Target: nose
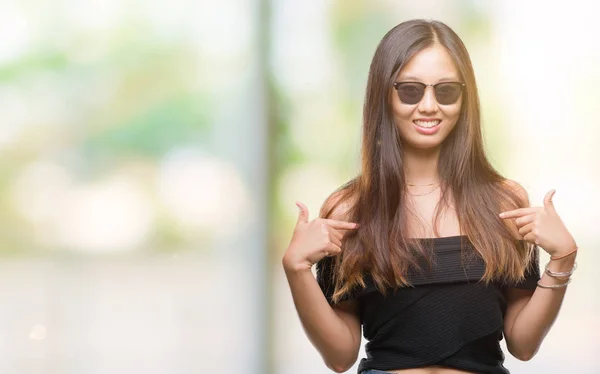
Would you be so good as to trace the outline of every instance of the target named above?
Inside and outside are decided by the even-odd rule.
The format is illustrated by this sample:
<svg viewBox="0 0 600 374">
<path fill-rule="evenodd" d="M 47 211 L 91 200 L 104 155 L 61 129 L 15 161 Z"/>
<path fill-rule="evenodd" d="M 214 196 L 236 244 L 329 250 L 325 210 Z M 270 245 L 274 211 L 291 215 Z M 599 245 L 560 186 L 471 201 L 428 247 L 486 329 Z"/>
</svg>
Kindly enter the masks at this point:
<svg viewBox="0 0 600 374">
<path fill-rule="evenodd" d="M 435 97 L 434 88 L 428 85 L 425 89 L 424 95 L 420 102 L 418 107 L 419 111 L 426 113 L 435 112 L 437 108 L 437 101 Z"/>
</svg>

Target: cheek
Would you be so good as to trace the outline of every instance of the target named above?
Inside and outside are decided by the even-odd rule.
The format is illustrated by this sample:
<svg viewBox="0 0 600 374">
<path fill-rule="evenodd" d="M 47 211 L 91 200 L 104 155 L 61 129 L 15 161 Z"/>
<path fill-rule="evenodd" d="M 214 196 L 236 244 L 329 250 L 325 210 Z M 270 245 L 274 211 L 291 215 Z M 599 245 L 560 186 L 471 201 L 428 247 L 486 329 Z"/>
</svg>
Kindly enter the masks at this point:
<svg viewBox="0 0 600 374">
<path fill-rule="evenodd" d="M 392 105 L 391 107 L 394 118 L 397 122 L 400 121 L 405 121 L 410 119 L 413 114 L 414 110 L 414 106 L 404 105 L 396 101 L 392 101 Z"/>
<path fill-rule="evenodd" d="M 410 121 L 412 117 L 412 110 L 404 108 L 398 108 L 400 109 L 396 110 L 394 115 L 397 122 L 399 121 L 403 122 Z"/>
<path fill-rule="evenodd" d="M 451 107 L 446 108 L 443 112 L 444 116 L 448 119 L 454 121 L 456 121 L 460 115 L 461 111 L 461 104 L 458 104 Z"/>
<path fill-rule="evenodd" d="M 389 103 L 391 111 L 393 118 L 397 125 L 401 122 L 410 120 L 416 107 L 414 106 L 402 104 L 399 99 L 395 90 L 391 90 L 389 97 Z"/>
</svg>

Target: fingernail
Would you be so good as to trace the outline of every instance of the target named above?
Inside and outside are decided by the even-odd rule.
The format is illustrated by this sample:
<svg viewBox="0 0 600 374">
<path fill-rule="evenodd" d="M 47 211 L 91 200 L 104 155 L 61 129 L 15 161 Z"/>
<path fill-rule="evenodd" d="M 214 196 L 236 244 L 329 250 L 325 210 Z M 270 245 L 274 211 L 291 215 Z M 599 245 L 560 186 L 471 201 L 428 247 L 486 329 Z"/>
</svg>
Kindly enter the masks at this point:
<svg viewBox="0 0 600 374">
<path fill-rule="evenodd" d="M 504 213 L 500 213 L 499 216 L 500 217 L 502 218 L 504 215 Z"/>
</svg>

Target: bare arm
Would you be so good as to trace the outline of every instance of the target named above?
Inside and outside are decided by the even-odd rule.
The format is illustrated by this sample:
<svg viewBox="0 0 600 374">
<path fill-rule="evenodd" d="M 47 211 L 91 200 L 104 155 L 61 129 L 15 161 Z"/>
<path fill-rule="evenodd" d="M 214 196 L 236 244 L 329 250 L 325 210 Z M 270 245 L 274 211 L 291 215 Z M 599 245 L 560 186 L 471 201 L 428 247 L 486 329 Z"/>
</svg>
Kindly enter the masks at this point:
<svg viewBox="0 0 600 374">
<path fill-rule="evenodd" d="M 507 291 L 507 310 L 505 315 L 504 330 L 508 350 L 514 357 L 525 361 L 531 359 L 538 351 L 545 337 L 556 320 L 566 292 L 566 287 L 552 289 L 537 287 L 534 291 L 512 288 Z M 537 241 L 549 254 L 567 253 L 575 247 L 575 242 L 564 226 L 554 210 L 551 198 L 553 194 L 546 194 L 545 208 L 528 208 L 537 209 L 535 213 L 529 214 L 522 209 L 522 214 L 514 215 L 516 228 L 519 232 L 514 234 L 523 239 Z M 576 253 L 563 259 L 550 261 L 548 268 L 556 272 L 568 272 L 574 267 Z M 563 284 L 567 280 L 554 278 L 544 273 L 540 280 L 540 284 L 545 285 Z M 527 194 L 523 188 L 512 181 L 512 185 L 528 204 Z"/>
<path fill-rule="evenodd" d="M 340 254 L 344 229 L 336 229 L 329 226 L 319 219 L 308 222 L 308 210 L 302 205 L 298 224 L 291 242 L 283 257 L 282 262 L 297 312 L 307 337 L 318 351 L 329 368 L 337 372 L 347 371 L 357 360 L 361 338 L 361 327 L 358 315 L 357 301 L 347 301 L 331 306 L 328 301 L 311 271 L 313 264 L 328 254 Z M 329 218 L 335 222 L 344 222 L 344 206 L 335 209 Z"/>
<path fill-rule="evenodd" d="M 532 358 L 538 350 L 557 317 L 565 295 L 566 288 L 547 289 L 539 287 L 534 291 L 511 288 L 507 293 L 507 311 L 505 317 L 504 330 L 508 351 L 518 359 L 526 361 Z M 564 272 L 572 269 L 574 262 L 574 255 L 563 260 L 553 261 L 549 268 L 554 271 Z M 539 283 L 546 285 L 564 283 L 564 280 L 557 279 L 544 274 Z"/>
<path fill-rule="evenodd" d="M 352 301 L 343 303 L 332 308 L 327 301 L 311 271 L 302 270 L 298 271 L 286 270 L 286 274 L 298 315 L 308 338 L 321 355 L 329 368 L 337 372 L 347 371 L 357 360 L 361 337 L 361 327 L 357 313 L 356 302 Z"/>
</svg>

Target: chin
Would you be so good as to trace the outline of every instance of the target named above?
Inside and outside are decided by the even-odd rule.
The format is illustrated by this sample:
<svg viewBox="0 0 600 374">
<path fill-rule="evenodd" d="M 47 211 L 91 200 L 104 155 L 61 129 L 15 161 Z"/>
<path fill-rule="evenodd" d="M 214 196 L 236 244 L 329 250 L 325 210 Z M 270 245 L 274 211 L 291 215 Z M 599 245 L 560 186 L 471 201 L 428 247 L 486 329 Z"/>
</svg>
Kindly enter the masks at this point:
<svg viewBox="0 0 600 374">
<path fill-rule="evenodd" d="M 436 138 L 424 139 L 410 139 L 403 142 L 405 146 L 409 148 L 423 150 L 440 148 L 443 142 L 443 138 L 434 137 Z"/>
</svg>

